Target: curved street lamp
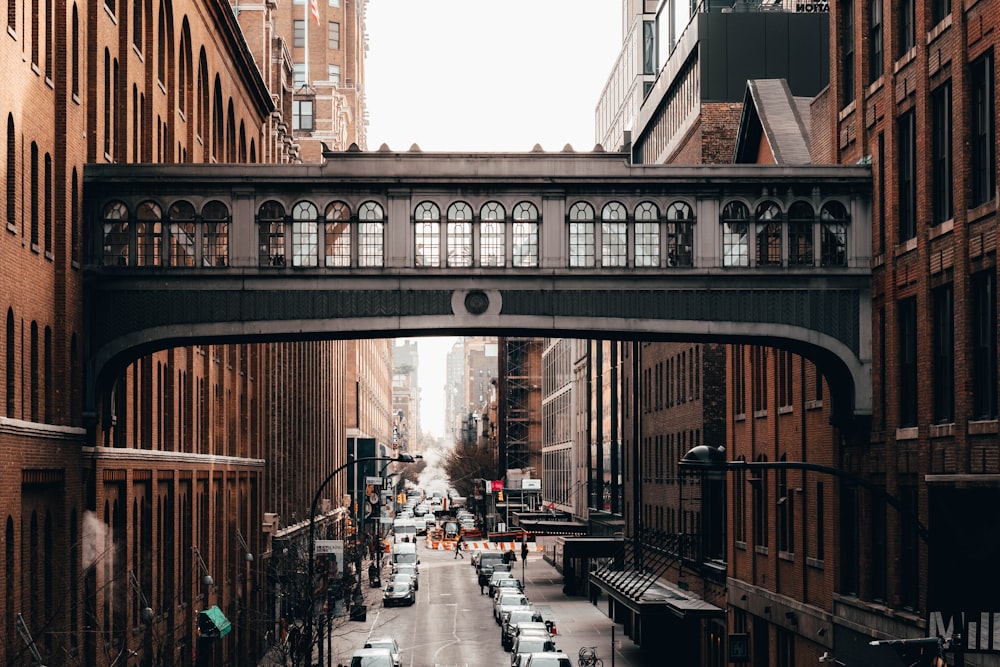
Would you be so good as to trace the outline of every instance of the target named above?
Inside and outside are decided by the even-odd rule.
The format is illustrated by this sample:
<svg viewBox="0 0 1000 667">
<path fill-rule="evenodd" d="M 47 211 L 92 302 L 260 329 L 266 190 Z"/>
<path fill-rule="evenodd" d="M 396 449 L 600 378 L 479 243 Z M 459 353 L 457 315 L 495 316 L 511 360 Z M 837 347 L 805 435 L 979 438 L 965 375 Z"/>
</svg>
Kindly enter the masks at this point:
<svg viewBox="0 0 1000 667">
<path fill-rule="evenodd" d="M 318 506 L 325 487 L 336 475 L 351 466 L 363 463 L 377 461 L 385 461 L 389 463 L 412 463 L 422 456 L 400 453 L 397 458 L 381 456 L 361 457 L 343 464 L 336 468 L 326 476 L 317 489 L 311 505 L 309 524 L 309 541 L 308 582 L 309 611 L 306 621 L 306 635 L 309 647 L 310 657 L 310 663 L 313 643 L 313 605 L 315 565 L 315 520 Z M 351 499 L 356 502 L 357 498 Z"/>
</svg>

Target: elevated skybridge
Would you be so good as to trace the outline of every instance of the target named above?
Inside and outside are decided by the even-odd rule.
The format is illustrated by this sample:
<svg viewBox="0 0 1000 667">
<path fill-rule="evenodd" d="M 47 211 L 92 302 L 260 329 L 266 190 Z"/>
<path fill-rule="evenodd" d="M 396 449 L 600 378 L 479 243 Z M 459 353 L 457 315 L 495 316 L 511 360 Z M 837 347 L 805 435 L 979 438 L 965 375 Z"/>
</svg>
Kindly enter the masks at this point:
<svg viewBox="0 0 1000 667">
<path fill-rule="evenodd" d="M 178 345 L 453 334 L 494 334 L 762 344 L 793 350 L 818 363 L 831 383 L 835 410 L 841 419 L 871 414 L 871 174 L 864 166 L 694 166 L 632 165 L 625 153 L 435 153 L 382 151 L 329 153 L 322 165 L 87 165 L 84 176 L 87 409 L 91 411 L 117 370 L 145 353 Z"/>
</svg>

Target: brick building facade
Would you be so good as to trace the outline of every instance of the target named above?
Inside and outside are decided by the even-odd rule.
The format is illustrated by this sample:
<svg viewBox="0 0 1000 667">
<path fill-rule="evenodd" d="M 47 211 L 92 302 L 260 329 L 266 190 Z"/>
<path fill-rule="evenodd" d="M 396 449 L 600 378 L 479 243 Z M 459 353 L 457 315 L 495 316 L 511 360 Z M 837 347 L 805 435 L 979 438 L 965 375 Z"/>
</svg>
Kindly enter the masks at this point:
<svg viewBox="0 0 1000 667">
<path fill-rule="evenodd" d="M 291 124 L 294 65 L 286 37 L 272 29 L 273 4 L 240 7 L 213 0 L 161 4 L 102 0 L 90 3 L 8 3 L 0 62 L 7 74 L 0 101 L 5 124 L 4 197 L 6 228 L 0 241 L 0 301 L 5 315 L 0 420 L 0 501 L 5 527 L 3 573 L 5 592 L 0 653 L 5 664 L 30 664 L 31 652 L 23 637 L 30 633 L 44 663 L 112 664 L 133 651 L 138 664 L 190 664 L 215 657 L 216 664 L 252 664 L 279 628 L 270 537 L 279 530 L 301 546 L 312 497 L 326 472 L 346 462 L 345 436 L 348 425 L 390 441 L 391 354 L 388 340 L 353 347 L 345 342 L 196 345 L 155 352 L 130 363 L 100 393 L 98 414 L 82 414 L 84 340 L 82 266 L 100 248 L 85 248 L 80 204 L 88 162 L 289 162 L 301 159 Z M 216 606 L 233 625 L 220 640 L 199 644 L 201 612 Z M 160 234 L 167 211 L 129 211 L 126 220 Z M 344 519 L 342 481 L 331 485 L 324 521 Z M 358 113 L 342 131 L 345 141 L 363 143 L 363 120 Z M 363 10 L 350 3 L 356 43 L 363 43 Z M 278 611 L 294 623 L 293 603 Z M 129 259 L 155 262 L 150 254 Z"/>
</svg>

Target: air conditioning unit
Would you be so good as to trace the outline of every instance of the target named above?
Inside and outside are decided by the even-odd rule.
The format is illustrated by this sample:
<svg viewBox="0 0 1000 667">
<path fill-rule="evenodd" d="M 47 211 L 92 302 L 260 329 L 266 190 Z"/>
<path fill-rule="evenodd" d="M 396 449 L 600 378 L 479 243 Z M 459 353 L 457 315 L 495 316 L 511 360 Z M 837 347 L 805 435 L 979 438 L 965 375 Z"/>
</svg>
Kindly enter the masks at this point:
<svg viewBox="0 0 1000 667">
<path fill-rule="evenodd" d="M 264 513 L 264 517 L 262 527 L 263 532 L 267 533 L 271 533 L 278 529 L 279 515 L 276 513 Z"/>
</svg>

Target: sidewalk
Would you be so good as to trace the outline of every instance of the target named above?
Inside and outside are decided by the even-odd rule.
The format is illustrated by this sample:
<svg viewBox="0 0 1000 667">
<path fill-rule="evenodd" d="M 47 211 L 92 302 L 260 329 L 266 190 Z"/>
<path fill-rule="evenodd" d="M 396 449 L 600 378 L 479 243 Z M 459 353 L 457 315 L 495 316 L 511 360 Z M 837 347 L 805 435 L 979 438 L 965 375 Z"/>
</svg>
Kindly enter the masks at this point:
<svg viewBox="0 0 1000 667">
<path fill-rule="evenodd" d="M 575 662 L 578 650 L 583 646 L 594 646 L 605 667 L 662 667 L 663 661 L 646 654 L 627 637 L 623 633 L 622 626 L 613 622 L 607 615 L 607 598 L 602 596 L 595 605 L 582 596 L 568 596 L 563 593 L 563 578 L 559 571 L 538 552 L 530 552 L 526 563 L 519 558 L 512 568 L 512 573 L 520 580 L 524 575 L 525 593 L 546 619 L 550 619 L 556 622 L 556 644 L 559 650 L 566 652 Z M 615 648 L 612 652 L 612 640 Z"/>
</svg>

